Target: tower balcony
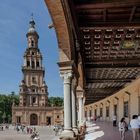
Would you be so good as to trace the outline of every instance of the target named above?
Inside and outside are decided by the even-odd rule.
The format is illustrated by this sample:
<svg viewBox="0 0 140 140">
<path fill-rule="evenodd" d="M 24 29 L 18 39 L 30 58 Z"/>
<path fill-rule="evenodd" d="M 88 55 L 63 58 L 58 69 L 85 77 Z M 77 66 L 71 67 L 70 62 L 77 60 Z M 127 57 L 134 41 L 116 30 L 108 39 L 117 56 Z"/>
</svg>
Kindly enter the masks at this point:
<svg viewBox="0 0 140 140">
<path fill-rule="evenodd" d="M 37 67 L 31 68 L 33 67 L 22 66 L 22 70 L 38 70 L 45 71 L 45 68 L 43 67 Z"/>
</svg>

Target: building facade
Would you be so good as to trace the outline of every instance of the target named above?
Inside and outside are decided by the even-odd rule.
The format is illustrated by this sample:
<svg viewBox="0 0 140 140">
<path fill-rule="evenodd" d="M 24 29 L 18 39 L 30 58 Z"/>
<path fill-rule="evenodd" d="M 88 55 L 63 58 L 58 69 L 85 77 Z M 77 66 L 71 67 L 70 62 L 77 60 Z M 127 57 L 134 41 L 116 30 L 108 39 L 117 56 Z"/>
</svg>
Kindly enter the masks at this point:
<svg viewBox="0 0 140 140">
<path fill-rule="evenodd" d="M 24 54 L 24 63 L 22 67 L 23 76 L 23 80 L 21 81 L 19 95 L 20 93 L 19 102 L 19 106 L 17 106 L 13 105 L 12 110 L 12 123 L 19 123 L 27 125 L 51 125 L 59 123 L 63 124 L 63 108 L 61 107 L 49 107 L 48 104 L 48 88 L 44 80 L 45 70 L 42 64 L 42 55 L 38 47 L 38 42 L 39 36 L 36 30 L 35 29 L 35 23 L 33 19 L 30 22 L 30 26 L 26 35 L 28 44 L 28 46 Z"/>
</svg>

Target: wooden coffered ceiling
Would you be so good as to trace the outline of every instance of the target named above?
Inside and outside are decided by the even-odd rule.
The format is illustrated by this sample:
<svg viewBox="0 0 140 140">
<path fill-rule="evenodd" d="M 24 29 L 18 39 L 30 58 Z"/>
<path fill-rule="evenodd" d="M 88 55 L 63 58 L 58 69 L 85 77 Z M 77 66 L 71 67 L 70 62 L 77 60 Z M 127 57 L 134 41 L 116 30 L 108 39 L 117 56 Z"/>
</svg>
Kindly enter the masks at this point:
<svg viewBox="0 0 140 140">
<path fill-rule="evenodd" d="M 78 0 L 69 0 L 68 4 L 70 8 L 72 18 L 78 38 L 80 45 L 80 50 L 83 57 L 84 66 L 86 82 L 86 88 L 85 86 L 86 94 L 86 104 L 92 103 L 102 99 L 115 93 L 131 82 L 135 79 L 140 75 L 140 1 L 138 0 Z"/>
</svg>

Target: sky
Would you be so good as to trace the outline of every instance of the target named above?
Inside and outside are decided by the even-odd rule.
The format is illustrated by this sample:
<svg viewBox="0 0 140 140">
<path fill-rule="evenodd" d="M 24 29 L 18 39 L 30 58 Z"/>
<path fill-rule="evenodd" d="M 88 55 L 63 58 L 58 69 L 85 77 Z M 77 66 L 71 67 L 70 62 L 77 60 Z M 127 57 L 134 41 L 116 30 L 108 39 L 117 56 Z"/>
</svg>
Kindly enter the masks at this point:
<svg viewBox="0 0 140 140">
<path fill-rule="evenodd" d="M 0 6 L 0 94 L 6 93 L 6 94 L 10 93 L 14 91 L 17 95 L 19 91 L 19 85 L 22 79 L 23 79 L 23 75 L 21 69 L 21 68 L 23 64 L 23 56 L 25 51 L 27 47 L 27 41 L 26 34 L 28 30 L 29 26 L 29 22 L 31 19 L 31 15 L 33 12 L 35 22 L 36 24 L 36 29 L 40 37 L 38 46 L 43 56 L 43 64 L 45 68 L 45 80 L 48 87 L 49 96 L 58 96 L 62 97 L 63 95 L 63 83 L 61 78 L 60 77 L 59 72 L 59 68 L 57 64 L 58 60 L 59 60 L 58 51 L 58 47 L 55 30 L 54 29 L 50 29 L 49 30 L 48 25 L 52 23 L 47 7 L 45 4 L 44 0 L 0 0 L 1 1 Z"/>
</svg>

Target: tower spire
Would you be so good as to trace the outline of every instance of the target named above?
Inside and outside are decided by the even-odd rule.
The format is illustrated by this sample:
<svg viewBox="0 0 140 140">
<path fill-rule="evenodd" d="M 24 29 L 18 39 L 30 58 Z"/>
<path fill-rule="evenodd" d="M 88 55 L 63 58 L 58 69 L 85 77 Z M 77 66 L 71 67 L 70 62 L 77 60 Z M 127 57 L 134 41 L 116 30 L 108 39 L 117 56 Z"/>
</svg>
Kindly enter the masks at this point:
<svg viewBox="0 0 140 140">
<path fill-rule="evenodd" d="M 31 20 L 29 22 L 29 27 L 28 31 L 26 35 L 27 37 L 30 36 L 37 36 L 38 39 L 39 37 L 39 36 L 35 28 L 35 22 L 33 16 L 33 12 L 31 15 Z"/>
<path fill-rule="evenodd" d="M 39 36 L 35 28 L 35 22 L 33 16 L 33 12 L 31 15 L 31 20 L 29 22 L 29 27 L 28 31 L 26 35 L 28 42 L 28 47 L 31 48 L 31 47 L 36 48 L 38 47 L 38 42 Z"/>
<path fill-rule="evenodd" d="M 35 28 L 35 22 L 33 16 L 33 12 L 31 15 L 31 19 L 29 23 L 30 24 L 30 28 L 28 29 L 32 28 Z"/>
</svg>

